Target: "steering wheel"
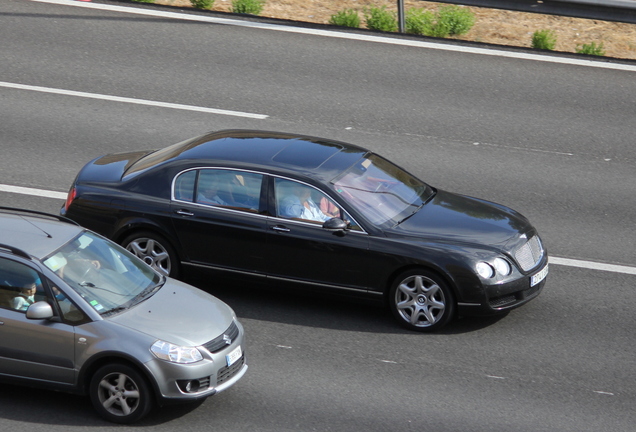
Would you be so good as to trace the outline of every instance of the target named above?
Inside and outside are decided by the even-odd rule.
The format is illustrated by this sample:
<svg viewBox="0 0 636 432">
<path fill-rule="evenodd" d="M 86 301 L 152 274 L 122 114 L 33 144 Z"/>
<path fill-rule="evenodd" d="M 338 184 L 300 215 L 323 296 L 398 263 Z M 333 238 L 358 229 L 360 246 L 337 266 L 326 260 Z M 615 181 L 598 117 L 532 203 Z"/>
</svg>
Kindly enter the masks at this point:
<svg viewBox="0 0 636 432">
<path fill-rule="evenodd" d="M 83 285 L 85 283 L 90 279 L 94 279 L 94 277 L 98 275 L 99 264 L 95 264 L 93 261 L 87 260 L 85 265 L 86 267 L 79 279 Z"/>
</svg>

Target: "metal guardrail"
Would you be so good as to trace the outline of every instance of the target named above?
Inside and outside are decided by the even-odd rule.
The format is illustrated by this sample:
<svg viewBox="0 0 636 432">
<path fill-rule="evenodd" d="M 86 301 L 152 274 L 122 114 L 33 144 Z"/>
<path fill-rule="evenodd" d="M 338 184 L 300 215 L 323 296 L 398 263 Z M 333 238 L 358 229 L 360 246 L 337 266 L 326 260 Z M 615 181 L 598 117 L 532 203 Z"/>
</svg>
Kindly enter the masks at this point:
<svg viewBox="0 0 636 432">
<path fill-rule="evenodd" d="M 449 3 L 480 7 L 526 12 L 590 19 L 636 24 L 636 1 L 630 0 L 517 0 L 433 0 L 442 3 Z"/>
</svg>

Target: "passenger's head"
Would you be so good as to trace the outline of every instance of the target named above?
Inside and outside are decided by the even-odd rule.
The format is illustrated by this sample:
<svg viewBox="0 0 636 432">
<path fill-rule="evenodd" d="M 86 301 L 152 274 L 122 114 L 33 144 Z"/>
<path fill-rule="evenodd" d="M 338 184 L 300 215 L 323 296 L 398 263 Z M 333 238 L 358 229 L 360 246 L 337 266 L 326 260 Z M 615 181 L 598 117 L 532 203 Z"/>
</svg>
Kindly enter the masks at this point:
<svg viewBox="0 0 636 432">
<path fill-rule="evenodd" d="M 34 296 L 36 292 L 36 284 L 37 283 L 33 282 L 32 283 L 28 283 L 24 285 L 21 289 L 21 294 L 28 296 Z"/>
</svg>

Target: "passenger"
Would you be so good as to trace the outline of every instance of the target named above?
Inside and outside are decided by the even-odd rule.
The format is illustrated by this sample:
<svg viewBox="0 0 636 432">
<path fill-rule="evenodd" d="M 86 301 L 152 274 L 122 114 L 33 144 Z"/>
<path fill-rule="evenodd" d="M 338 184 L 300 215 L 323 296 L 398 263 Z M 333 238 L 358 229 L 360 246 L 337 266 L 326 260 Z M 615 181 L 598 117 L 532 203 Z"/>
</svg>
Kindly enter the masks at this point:
<svg viewBox="0 0 636 432">
<path fill-rule="evenodd" d="M 26 311 L 30 305 L 34 303 L 35 299 L 34 298 L 36 291 L 36 283 L 32 282 L 24 285 L 21 289 L 19 295 L 14 298 L 12 303 L 12 307 L 17 310 Z"/>
<path fill-rule="evenodd" d="M 229 204 L 218 196 L 219 182 L 216 178 L 212 180 L 209 180 L 200 182 L 199 190 L 197 194 L 197 203 L 217 205 L 228 206 L 231 204 Z"/>
<path fill-rule="evenodd" d="M 326 214 L 325 214 L 317 204 L 313 200 L 311 196 L 311 189 L 307 187 L 299 185 L 295 185 L 292 194 L 288 195 L 281 200 L 280 205 L 280 214 L 285 217 L 296 218 L 314 221 L 324 222 L 335 216 Z"/>
</svg>

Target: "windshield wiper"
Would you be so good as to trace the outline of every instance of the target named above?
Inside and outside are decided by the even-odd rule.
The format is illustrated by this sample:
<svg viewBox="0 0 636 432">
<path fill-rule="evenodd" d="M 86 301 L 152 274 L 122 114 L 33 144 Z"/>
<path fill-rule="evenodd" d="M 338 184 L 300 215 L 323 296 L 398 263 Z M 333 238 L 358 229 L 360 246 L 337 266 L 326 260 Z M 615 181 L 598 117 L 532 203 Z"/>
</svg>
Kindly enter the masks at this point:
<svg viewBox="0 0 636 432">
<path fill-rule="evenodd" d="M 106 316 L 118 313 L 128 309 L 128 307 L 124 306 L 119 306 L 106 311 L 101 313 L 102 316 Z"/>
<path fill-rule="evenodd" d="M 133 305 L 137 304 L 145 300 L 153 295 L 163 286 L 165 282 L 165 278 L 164 278 L 156 285 L 148 287 L 145 289 L 134 298 L 132 304 Z"/>
<path fill-rule="evenodd" d="M 395 226 L 397 226 L 399 225 L 414 215 L 423 207 L 425 203 L 424 202 L 418 206 L 412 213 L 408 215 L 404 218 L 398 222 L 397 222 Z"/>
</svg>

